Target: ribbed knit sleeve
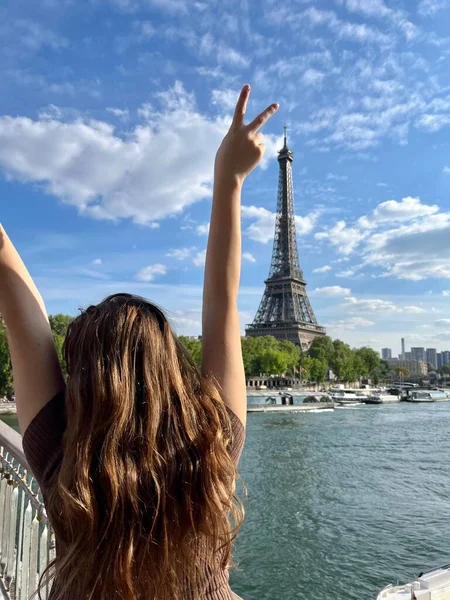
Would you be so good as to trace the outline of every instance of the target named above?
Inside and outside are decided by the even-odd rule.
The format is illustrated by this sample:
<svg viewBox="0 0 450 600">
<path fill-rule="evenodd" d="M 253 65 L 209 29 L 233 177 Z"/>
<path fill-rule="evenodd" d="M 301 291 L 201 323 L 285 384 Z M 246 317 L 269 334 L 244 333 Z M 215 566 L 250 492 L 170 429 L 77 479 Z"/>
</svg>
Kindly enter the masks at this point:
<svg viewBox="0 0 450 600">
<path fill-rule="evenodd" d="M 34 476 L 43 490 L 48 486 L 55 471 L 61 462 L 63 454 L 63 437 L 66 426 L 66 418 L 64 396 L 64 392 L 60 392 L 45 405 L 33 419 L 25 431 L 22 439 L 23 449 Z"/>
<path fill-rule="evenodd" d="M 231 420 L 232 438 L 232 442 L 230 450 L 230 455 L 237 466 L 244 446 L 245 438 L 245 428 L 242 422 L 239 418 L 229 407 L 226 407 Z"/>
</svg>

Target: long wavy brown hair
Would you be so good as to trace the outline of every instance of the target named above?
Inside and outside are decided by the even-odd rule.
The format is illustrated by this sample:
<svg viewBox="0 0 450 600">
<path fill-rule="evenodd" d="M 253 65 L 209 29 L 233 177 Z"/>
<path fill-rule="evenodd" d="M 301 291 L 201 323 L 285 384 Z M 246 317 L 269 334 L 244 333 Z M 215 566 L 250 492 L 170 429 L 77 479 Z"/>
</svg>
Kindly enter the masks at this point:
<svg viewBox="0 0 450 600">
<path fill-rule="evenodd" d="M 62 462 L 53 487 L 46 497 L 46 509 L 56 537 L 56 558 L 41 579 L 41 586 L 53 578 L 52 600 L 176 600 L 201 598 L 208 580 L 231 562 L 232 544 L 243 518 L 243 507 L 235 492 L 236 467 L 230 456 L 232 433 L 229 416 L 214 383 L 202 375 L 173 332 L 167 319 L 160 309 L 141 298 L 119 293 L 87 309 L 70 324 L 64 346 L 68 375 L 65 397 L 68 424 L 64 437 Z"/>
</svg>

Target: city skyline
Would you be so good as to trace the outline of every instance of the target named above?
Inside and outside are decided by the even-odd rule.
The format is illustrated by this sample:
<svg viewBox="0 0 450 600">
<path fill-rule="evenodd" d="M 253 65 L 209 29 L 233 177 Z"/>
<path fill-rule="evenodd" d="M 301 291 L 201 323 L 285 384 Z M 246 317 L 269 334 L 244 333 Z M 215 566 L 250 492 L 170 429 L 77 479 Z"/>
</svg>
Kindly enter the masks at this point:
<svg viewBox="0 0 450 600">
<path fill-rule="evenodd" d="M 286 121 L 294 157 L 293 171 L 299 256 L 315 317 L 332 338 L 340 338 L 355 347 L 396 348 L 404 331 L 408 332 L 408 345 L 444 349 L 450 345 L 450 201 L 448 194 L 450 182 L 450 70 L 449 11 L 439 10 L 444 3 L 421 0 L 400 5 L 387 0 L 365 2 L 324 0 L 296 2 L 294 7 L 268 0 L 257 3 L 232 3 L 147 0 L 47 0 L 35 3 L 7 0 L 2 5 L 0 124 L 0 192 L 2 199 L 2 222 L 25 260 L 42 293 L 49 313 L 77 314 L 79 308 L 120 290 L 144 295 L 166 309 L 178 333 L 196 335 L 201 332 L 202 279 L 211 200 L 214 155 L 227 129 L 241 85 L 249 82 L 253 88 L 247 116 L 251 118 L 272 102 L 280 102 L 279 112 L 264 130 L 267 150 L 262 166 L 254 171 L 244 186 L 242 201 L 243 262 L 239 308 L 242 335 L 256 313 L 270 264 L 276 215 L 278 171 L 277 152 L 283 145 L 283 126 Z"/>
</svg>

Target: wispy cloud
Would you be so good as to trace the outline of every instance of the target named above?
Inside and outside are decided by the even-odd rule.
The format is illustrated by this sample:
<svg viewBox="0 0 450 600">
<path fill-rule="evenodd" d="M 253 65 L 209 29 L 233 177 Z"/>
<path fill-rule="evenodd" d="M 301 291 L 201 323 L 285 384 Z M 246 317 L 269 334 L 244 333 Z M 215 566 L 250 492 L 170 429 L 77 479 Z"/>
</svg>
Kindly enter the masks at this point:
<svg viewBox="0 0 450 600">
<path fill-rule="evenodd" d="M 161 264 L 154 264 L 141 268 L 136 274 L 136 278 L 138 281 L 147 282 L 153 281 L 156 277 L 160 275 L 164 275 L 167 273 L 167 269 L 165 265 Z"/>
</svg>

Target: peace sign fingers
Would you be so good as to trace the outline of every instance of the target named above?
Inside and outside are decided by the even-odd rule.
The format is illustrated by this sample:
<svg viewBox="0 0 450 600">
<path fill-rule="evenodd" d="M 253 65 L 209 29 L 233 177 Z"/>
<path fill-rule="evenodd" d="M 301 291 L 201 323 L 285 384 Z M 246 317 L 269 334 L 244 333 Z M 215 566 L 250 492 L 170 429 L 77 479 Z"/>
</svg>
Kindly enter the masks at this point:
<svg viewBox="0 0 450 600">
<path fill-rule="evenodd" d="M 250 94 L 250 87 L 247 83 L 242 89 L 236 106 L 233 121 L 233 126 L 242 126 L 244 121 L 247 105 Z"/>
<path fill-rule="evenodd" d="M 249 133 L 253 134 L 257 133 L 262 126 L 273 116 L 278 109 L 279 105 L 276 103 L 272 104 L 268 107 L 255 118 L 247 127 Z"/>
</svg>

